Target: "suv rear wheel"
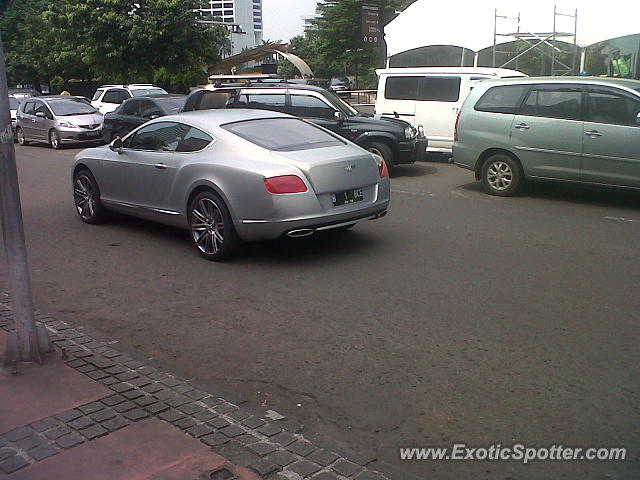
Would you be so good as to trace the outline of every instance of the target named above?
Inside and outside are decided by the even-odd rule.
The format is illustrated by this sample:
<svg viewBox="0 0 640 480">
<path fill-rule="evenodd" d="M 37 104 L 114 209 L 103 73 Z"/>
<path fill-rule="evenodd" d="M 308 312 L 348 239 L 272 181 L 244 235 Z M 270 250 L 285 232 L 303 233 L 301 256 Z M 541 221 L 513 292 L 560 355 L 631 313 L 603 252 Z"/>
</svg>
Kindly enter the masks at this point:
<svg viewBox="0 0 640 480">
<path fill-rule="evenodd" d="M 485 189 L 488 194 L 499 196 L 511 196 L 515 194 L 520 187 L 522 182 L 522 171 L 518 162 L 511 157 L 505 154 L 496 154 L 487 158 L 482 168 L 482 182 Z"/>
</svg>

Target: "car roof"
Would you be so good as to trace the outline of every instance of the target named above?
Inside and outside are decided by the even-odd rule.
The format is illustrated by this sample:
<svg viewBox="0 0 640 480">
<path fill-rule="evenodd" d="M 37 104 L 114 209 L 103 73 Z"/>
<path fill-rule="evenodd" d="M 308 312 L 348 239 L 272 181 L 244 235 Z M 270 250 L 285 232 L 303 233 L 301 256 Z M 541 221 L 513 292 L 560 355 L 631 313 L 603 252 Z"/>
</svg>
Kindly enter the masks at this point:
<svg viewBox="0 0 640 480">
<path fill-rule="evenodd" d="M 124 101 L 127 102 L 138 101 L 146 99 L 159 100 L 179 99 L 188 97 L 187 95 L 181 94 L 151 94 L 153 95 L 140 96 L 136 97 L 132 97 Z"/>
<path fill-rule="evenodd" d="M 597 85 L 623 87 L 634 90 L 640 91 L 640 81 L 631 79 L 627 79 L 608 77 L 584 76 L 563 76 L 559 77 L 531 77 L 515 78 L 495 79 L 487 80 L 486 84 L 490 85 L 505 84 L 549 84 L 568 83 L 572 84 Z M 480 83 L 485 85 L 485 82 Z"/>
<path fill-rule="evenodd" d="M 187 112 L 162 117 L 160 121 L 171 121 L 184 122 L 205 130 L 209 130 L 213 127 L 217 127 L 223 124 L 232 123 L 242 121 L 272 118 L 298 118 L 282 113 L 273 111 L 253 109 L 237 109 L 224 109 L 202 110 Z"/>
<path fill-rule="evenodd" d="M 86 102 L 88 100 L 84 97 L 79 96 L 61 95 L 48 95 L 46 96 L 34 97 L 33 100 L 42 100 L 46 101 L 53 100 L 81 100 Z"/>
<path fill-rule="evenodd" d="M 508 77 L 527 77 L 527 75 L 519 71 L 510 69 L 501 68 L 479 67 L 395 67 L 391 68 L 381 69 L 376 70 L 377 75 L 386 74 L 405 74 L 409 75 L 414 74 L 440 74 L 444 75 L 448 74 L 463 75 L 483 75 L 494 76 L 499 78 Z"/>
<path fill-rule="evenodd" d="M 297 89 L 321 92 L 327 92 L 327 90 L 319 86 L 300 83 L 296 83 L 284 81 L 278 81 L 276 82 L 263 82 L 249 83 L 238 85 L 222 85 L 217 87 L 201 88 L 205 90 L 216 91 L 227 90 L 250 89 Z"/>
</svg>

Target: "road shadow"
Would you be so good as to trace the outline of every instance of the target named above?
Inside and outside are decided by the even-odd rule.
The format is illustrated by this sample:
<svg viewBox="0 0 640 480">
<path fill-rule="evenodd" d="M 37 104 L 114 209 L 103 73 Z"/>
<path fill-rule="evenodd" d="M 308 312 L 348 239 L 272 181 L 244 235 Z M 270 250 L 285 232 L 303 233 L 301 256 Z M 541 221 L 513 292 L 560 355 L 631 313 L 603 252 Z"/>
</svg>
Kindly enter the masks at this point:
<svg viewBox="0 0 640 480">
<path fill-rule="evenodd" d="M 423 160 L 423 162 L 444 163 L 452 163 L 452 157 L 451 153 L 429 152 L 428 151 Z"/>
<path fill-rule="evenodd" d="M 528 198 L 597 206 L 629 209 L 636 211 L 640 210 L 640 191 L 629 190 L 613 187 L 603 187 L 587 185 L 572 184 L 549 181 L 528 181 L 514 198 Z M 458 186 L 457 189 L 485 194 L 483 186 L 479 180 Z"/>
<path fill-rule="evenodd" d="M 356 256 L 369 256 L 380 250 L 384 250 L 384 246 L 378 237 L 369 233 L 357 232 L 358 224 L 349 230 L 319 232 L 308 237 L 294 239 L 285 237 L 269 241 L 246 242 L 242 244 L 236 256 L 224 262 L 234 264 L 261 264 L 296 265 L 325 264 L 339 261 Z M 169 226 L 117 213 L 110 213 L 110 220 L 105 225 L 117 228 L 146 237 L 151 241 L 158 241 L 167 242 L 179 248 L 196 253 L 187 230 Z"/>
<path fill-rule="evenodd" d="M 414 164 L 406 165 L 395 166 L 393 171 L 390 175 L 390 178 L 413 177 L 420 177 L 424 176 L 431 175 L 438 173 L 438 169 L 436 167 L 419 163 Z"/>
</svg>

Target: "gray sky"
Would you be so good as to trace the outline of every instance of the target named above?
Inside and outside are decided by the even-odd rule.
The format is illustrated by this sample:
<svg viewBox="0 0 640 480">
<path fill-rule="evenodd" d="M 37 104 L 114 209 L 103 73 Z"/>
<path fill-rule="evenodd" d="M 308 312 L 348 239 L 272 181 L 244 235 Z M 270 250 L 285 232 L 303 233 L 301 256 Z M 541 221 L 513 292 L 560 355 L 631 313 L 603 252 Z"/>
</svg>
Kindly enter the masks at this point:
<svg viewBox="0 0 640 480">
<path fill-rule="evenodd" d="M 264 39 L 288 41 L 294 36 L 301 34 L 303 31 L 303 21 L 302 17 L 313 16 L 315 12 L 315 8 L 318 0 L 263 0 L 263 35 Z"/>
</svg>

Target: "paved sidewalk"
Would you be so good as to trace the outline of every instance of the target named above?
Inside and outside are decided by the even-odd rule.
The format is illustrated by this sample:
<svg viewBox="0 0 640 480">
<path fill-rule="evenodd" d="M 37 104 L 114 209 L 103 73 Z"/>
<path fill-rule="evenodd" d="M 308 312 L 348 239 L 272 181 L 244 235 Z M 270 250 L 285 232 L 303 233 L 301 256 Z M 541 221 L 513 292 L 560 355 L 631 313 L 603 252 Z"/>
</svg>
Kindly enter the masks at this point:
<svg viewBox="0 0 640 480">
<path fill-rule="evenodd" d="M 326 446 L 337 445 L 330 439 L 315 439 L 312 443 L 301 433 L 303 426 L 295 421 L 245 405 L 239 406 L 215 394 L 198 389 L 187 381 L 139 361 L 67 323 L 36 312 L 36 320 L 45 324 L 57 351 L 49 355 L 43 365 L 19 364 L 17 375 L 0 371 L 0 476 L 13 480 L 75 479 L 90 480 L 196 480 L 210 478 L 216 480 L 338 480 L 355 479 L 359 480 L 408 479 L 416 477 L 397 473 L 387 464 L 386 476 L 371 467 L 385 466 L 373 457 L 351 452 L 341 454 Z M 11 319 L 11 300 L 5 293 L 0 293 L 0 356 L 2 356 Z"/>
</svg>

